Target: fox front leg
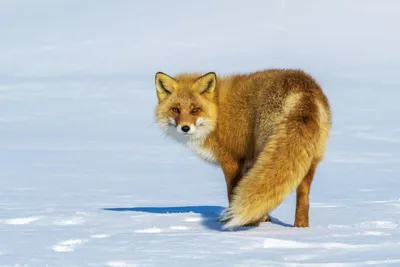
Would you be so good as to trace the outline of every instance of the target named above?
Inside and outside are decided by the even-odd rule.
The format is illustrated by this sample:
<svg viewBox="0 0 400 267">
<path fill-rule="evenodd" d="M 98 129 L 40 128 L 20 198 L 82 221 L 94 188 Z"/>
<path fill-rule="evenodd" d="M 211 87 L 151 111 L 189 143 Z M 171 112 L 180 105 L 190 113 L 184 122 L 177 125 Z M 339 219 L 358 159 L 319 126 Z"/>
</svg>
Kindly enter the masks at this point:
<svg viewBox="0 0 400 267">
<path fill-rule="evenodd" d="M 225 158 L 221 165 L 225 178 L 225 180 L 227 188 L 227 195 L 229 203 L 229 206 L 232 200 L 232 196 L 234 187 L 235 187 L 242 176 L 242 162 L 231 157 L 232 158 Z"/>
<path fill-rule="evenodd" d="M 231 205 L 231 204 L 233 193 L 234 188 L 242 176 L 242 164 L 244 163 L 239 160 L 236 160 L 236 159 L 229 155 L 224 155 L 222 158 L 221 156 L 219 161 L 224 174 L 227 190 L 227 194 L 229 206 Z M 221 218 L 225 218 L 224 214 L 223 212 L 218 220 L 221 222 L 227 222 Z"/>
</svg>

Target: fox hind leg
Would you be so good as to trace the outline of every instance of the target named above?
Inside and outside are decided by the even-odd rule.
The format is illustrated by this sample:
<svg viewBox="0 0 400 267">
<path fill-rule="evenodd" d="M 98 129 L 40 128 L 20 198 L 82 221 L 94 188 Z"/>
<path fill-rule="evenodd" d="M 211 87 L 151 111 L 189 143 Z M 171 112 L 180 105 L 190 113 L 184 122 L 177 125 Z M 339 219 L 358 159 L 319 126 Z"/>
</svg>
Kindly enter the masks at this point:
<svg viewBox="0 0 400 267">
<path fill-rule="evenodd" d="M 311 185 L 319 160 L 314 160 L 311 165 L 310 168 L 298 187 L 296 194 L 296 207 L 295 220 L 294 227 L 309 227 L 309 196 Z"/>
</svg>

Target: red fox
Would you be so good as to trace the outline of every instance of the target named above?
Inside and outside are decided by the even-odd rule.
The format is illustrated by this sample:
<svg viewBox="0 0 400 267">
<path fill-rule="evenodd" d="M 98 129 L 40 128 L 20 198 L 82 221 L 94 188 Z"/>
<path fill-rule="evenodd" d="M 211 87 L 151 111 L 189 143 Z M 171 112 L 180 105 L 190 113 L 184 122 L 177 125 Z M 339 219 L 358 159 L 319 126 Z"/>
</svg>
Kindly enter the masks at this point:
<svg viewBox="0 0 400 267">
<path fill-rule="evenodd" d="M 317 166 L 323 158 L 331 127 L 331 110 L 327 97 L 313 77 L 301 70 L 289 69 L 270 69 L 246 74 L 239 74 L 218 78 L 213 71 L 203 75 L 198 73 L 185 73 L 172 77 L 159 71 L 155 76 L 155 86 L 157 90 L 158 105 L 155 111 L 157 124 L 170 136 L 183 143 L 204 159 L 221 166 L 226 181 L 229 206 L 222 215 L 221 221 L 225 222 L 223 229 L 233 228 L 241 226 L 258 226 L 261 222 L 269 220 L 269 214 L 296 188 L 296 198 L 295 227 L 309 227 L 309 198 L 310 188 Z"/>
</svg>

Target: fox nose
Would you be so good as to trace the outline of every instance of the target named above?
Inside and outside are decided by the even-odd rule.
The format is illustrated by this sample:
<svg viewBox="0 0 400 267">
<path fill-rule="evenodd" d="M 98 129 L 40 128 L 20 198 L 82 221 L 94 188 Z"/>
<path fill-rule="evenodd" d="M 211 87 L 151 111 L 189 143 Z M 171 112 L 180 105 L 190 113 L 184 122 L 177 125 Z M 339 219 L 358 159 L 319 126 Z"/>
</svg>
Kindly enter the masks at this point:
<svg viewBox="0 0 400 267">
<path fill-rule="evenodd" d="M 190 127 L 186 125 L 185 125 L 181 127 L 182 131 L 186 133 L 190 131 Z"/>
</svg>

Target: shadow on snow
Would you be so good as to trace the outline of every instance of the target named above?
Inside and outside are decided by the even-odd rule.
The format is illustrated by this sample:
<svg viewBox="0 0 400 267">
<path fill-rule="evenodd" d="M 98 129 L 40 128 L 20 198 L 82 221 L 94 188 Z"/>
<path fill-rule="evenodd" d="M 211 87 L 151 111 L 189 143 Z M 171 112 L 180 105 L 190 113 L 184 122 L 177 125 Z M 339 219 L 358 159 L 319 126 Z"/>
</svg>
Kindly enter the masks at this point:
<svg viewBox="0 0 400 267">
<path fill-rule="evenodd" d="M 218 219 L 220 215 L 224 208 L 220 206 L 179 206 L 175 207 L 127 207 L 105 208 L 102 209 L 106 211 L 123 212 L 141 212 L 159 214 L 169 214 L 188 213 L 192 213 L 201 214 L 202 218 L 201 222 L 203 226 L 211 230 L 219 231 L 223 231 L 222 227 L 223 223 L 219 222 Z M 291 225 L 283 222 L 271 216 L 271 223 L 285 227 L 294 227 Z M 253 227 L 239 227 L 234 230 L 246 230 L 253 229 Z"/>
</svg>

